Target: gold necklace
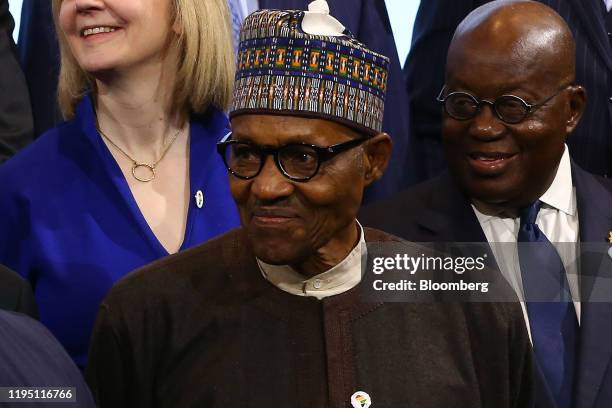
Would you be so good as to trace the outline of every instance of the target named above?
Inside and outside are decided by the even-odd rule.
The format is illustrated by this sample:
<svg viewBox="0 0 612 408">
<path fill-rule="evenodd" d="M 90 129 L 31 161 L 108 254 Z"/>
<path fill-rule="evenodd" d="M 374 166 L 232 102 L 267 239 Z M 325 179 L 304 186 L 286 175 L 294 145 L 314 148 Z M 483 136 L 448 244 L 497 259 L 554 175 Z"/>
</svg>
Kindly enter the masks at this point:
<svg viewBox="0 0 612 408">
<path fill-rule="evenodd" d="M 100 129 L 99 125 L 96 125 L 97 130 L 100 134 L 105 139 L 114 147 L 127 158 L 132 162 L 131 173 L 135 179 L 141 182 L 149 182 L 155 179 L 156 175 L 155 168 L 159 163 L 165 156 L 171 146 L 177 138 L 180 133 L 183 129 L 179 129 L 173 137 L 170 142 L 165 145 L 162 153 L 160 157 L 154 162 L 150 164 L 144 162 L 140 162 L 136 160 L 115 143 Z M 148 170 L 150 174 L 149 178 L 144 178 L 137 175 L 136 170 L 140 168 L 143 168 Z"/>
</svg>

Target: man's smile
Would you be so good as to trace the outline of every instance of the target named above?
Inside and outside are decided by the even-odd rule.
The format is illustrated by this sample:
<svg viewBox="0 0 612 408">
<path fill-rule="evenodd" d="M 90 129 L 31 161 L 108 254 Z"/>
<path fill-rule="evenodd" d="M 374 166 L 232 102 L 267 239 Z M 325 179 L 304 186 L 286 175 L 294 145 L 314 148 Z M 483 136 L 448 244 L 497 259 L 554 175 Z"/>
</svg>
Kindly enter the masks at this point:
<svg viewBox="0 0 612 408">
<path fill-rule="evenodd" d="M 518 156 L 518 154 L 513 152 L 491 151 L 474 151 L 467 154 L 469 164 L 472 170 L 477 173 L 482 175 L 491 176 L 497 175 L 505 171 L 515 160 Z"/>
<path fill-rule="evenodd" d="M 293 221 L 299 218 L 299 216 L 297 212 L 289 208 L 283 207 L 256 207 L 252 212 L 251 223 L 261 226 L 270 226 L 288 223 L 288 222 Z"/>
</svg>

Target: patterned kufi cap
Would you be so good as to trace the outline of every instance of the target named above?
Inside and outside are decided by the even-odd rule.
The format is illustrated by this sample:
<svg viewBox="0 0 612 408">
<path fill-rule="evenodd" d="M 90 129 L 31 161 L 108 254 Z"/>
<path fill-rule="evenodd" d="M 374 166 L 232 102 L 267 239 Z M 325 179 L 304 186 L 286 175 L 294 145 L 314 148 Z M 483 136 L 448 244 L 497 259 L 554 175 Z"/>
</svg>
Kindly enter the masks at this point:
<svg viewBox="0 0 612 408">
<path fill-rule="evenodd" d="M 381 132 L 389 63 L 388 58 L 369 49 L 361 43 L 336 20 L 328 14 L 327 2 L 318 0 L 310 4 L 308 12 L 293 10 L 261 10 L 251 14 L 245 20 L 241 30 L 235 88 L 229 117 L 245 114 L 269 113 L 322 118 L 335 121 L 371 134 Z"/>
</svg>

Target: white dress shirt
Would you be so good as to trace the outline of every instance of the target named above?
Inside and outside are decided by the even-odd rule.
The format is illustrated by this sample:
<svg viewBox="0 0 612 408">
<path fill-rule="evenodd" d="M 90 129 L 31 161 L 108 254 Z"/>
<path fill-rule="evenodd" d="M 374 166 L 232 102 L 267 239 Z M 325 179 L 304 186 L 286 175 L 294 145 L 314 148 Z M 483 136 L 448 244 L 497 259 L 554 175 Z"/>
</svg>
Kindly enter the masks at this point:
<svg viewBox="0 0 612 408">
<path fill-rule="evenodd" d="M 612 9 L 612 0 L 603 0 L 604 3 L 608 12 Z"/>
<path fill-rule="evenodd" d="M 315 297 L 320 300 L 326 297 L 336 295 L 347 291 L 360 283 L 362 276 L 362 257 L 367 257 L 367 249 L 364 237 L 364 232 L 362 226 L 357 222 L 360 232 L 360 239 L 358 243 L 354 248 L 340 263 L 328 270 L 310 278 L 305 277 L 288 265 L 271 265 L 257 259 L 258 264 L 265 279 L 283 291 L 299 296 L 310 296 Z"/>
<path fill-rule="evenodd" d="M 577 316 L 580 323 L 580 305 L 578 271 L 579 225 L 575 189 L 572 182 L 571 165 L 568 150 L 566 146 L 554 179 L 547 191 L 539 199 L 544 203 L 537 216 L 536 223 L 540 229 L 558 251 L 565 269 Z M 520 217 L 513 218 L 508 216 L 494 216 L 481 213 L 473 204 L 472 207 L 491 248 L 502 274 L 514 289 L 520 298 L 526 324 L 529 331 L 529 320 L 524 300 L 521 274 L 516 243 L 520 226 Z"/>
</svg>

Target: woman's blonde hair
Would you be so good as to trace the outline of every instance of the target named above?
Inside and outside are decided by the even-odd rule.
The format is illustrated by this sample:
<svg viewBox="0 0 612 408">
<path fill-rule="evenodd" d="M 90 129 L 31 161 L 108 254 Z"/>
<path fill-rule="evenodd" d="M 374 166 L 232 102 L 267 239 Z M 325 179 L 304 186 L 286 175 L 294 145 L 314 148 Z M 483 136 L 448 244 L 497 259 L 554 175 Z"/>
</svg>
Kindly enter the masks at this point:
<svg viewBox="0 0 612 408">
<path fill-rule="evenodd" d="M 170 102 L 171 114 L 187 115 L 191 112 L 204 112 L 211 104 L 221 109 L 226 109 L 229 105 L 234 81 L 235 57 L 232 41 L 232 29 L 226 0 L 170 0 L 172 6 L 173 26 L 179 32 L 169 45 L 178 49 L 178 56 L 176 76 L 172 98 Z M 63 115 L 67 119 L 74 118 L 76 106 L 88 90 L 96 92 L 94 80 L 78 64 L 70 49 L 65 36 L 58 24 L 59 12 L 62 0 L 53 0 L 53 14 L 60 47 L 61 65 L 58 86 L 58 102 Z"/>
</svg>

